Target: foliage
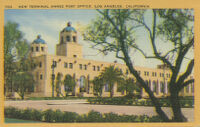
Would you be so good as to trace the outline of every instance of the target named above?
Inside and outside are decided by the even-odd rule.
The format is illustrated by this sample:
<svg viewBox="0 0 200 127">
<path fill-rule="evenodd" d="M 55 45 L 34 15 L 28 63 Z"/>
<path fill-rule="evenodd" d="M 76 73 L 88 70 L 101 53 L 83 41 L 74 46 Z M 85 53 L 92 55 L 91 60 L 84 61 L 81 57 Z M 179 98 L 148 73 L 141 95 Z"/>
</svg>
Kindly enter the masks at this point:
<svg viewBox="0 0 200 127">
<path fill-rule="evenodd" d="M 108 10 L 96 10 L 100 13 L 95 20 L 89 25 L 84 35 L 84 39 L 88 41 L 92 42 L 92 47 L 97 49 L 105 55 L 111 52 L 115 53 L 116 57 L 124 61 L 128 68 L 131 74 L 135 77 L 137 81 L 150 97 L 154 106 L 155 106 L 155 110 L 163 121 L 175 121 L 180 122 L 187 121 L 183 114 L 182 115 L 179 99 L 179 92 L 185 87 L 190 84 L 194 82 L 194 79 L 186 79 L 192 72 L 194 65 L 194 61 L 193 56 L 190 58 L 184 73 L 180 74 L 180 70 L 183 62 L 187 56 L 189 51 L 191 51 L 194 44 L 194 36 L 193 29 L 194 21 L 193 10 L 187 9 L 165 9 L 159 10 L 155 9 L 149 10 L 142 10 L 110 9 L 112 10 L 106 9 Z M 158 98 L 156 98 L 148 85 L 145 81 L 139 74 L 136 69 L 131 57 L 133 51 L 137 52 L 144 56 L 145 59 L 153 59 L 162 63 L 169 68 L 172 73 L 172 75 L 169 80 L 169 88 L 170 96 L 169 100 L 173 112 L 174 118 L 173 120 L 169 118 L 166 114 L 161 108 Z M 141 31 L 145 31 L 146 34 L 142 35 L 142 39 L 145 39 L 147 43 L 145 44 L 150 46 L 149 50 L 145 50 L 143 45 L 139 43 L 135 35 L 140 34 L 141 36 Z M 162 41 L 164 38 L 168 48 L 165 46 L 159 47 L 160 44 L 165 45 Z"/>
<path fill-rule="evenodd" d="M 34 67 L 35 61 L 29 56 L 29 52 L 30 44 L 24 39 L 23 34 L 19 29 L 19 25 L 16 23 L 8 21 L 5 25 L 4 28 L 4 68 L 5 82 L 4 87 L 5 91 L 3 92 L 14 92 L 14 91 L 19 93 L 22 99 L 24 98 L 24 94 L 27 90 L 32 91 L 33 85 L 33 78 L 30 72 L 35 66 Z"/>
<path fill-rule="evenodd" d="M 124 97 L 120 97 L 106 98 L 100 97 L 98 98 L 89 98 L 87 101 L 91 104 L 101 104 L 116 105 L 132 105 L 133 101 L 133 99 L 128 98 Z"/>
<path fill-rule="evenodd" d="M 62 79 L 62 74 L 60 73 L 58 73 L 56 79 L 56 90 L 57 96 L 58 98 L 61 94 L 61 88 L 62 82 L 61 77 Z"/>
<path fill-rule="evenodd" d="M 108 66 L 110 67 L 106 67 L 102 72 L 101 71 L 100 78 L 103 79 L 104 84 L 108 84 L 109 87 L 108 87 L 110 94 L 111 99 L 113 96 L 113 88 L 115 83 L 116 83 L 120 84 L 123 80 L 123 75 L 121 71 L 117 68 L 114 66 Z"/>
<path fill-rule="evenodd" d="M 92 80 L 93 86 L 94 94 L 98 96 L 99 97 L 100 96 L 101 98 L 102 94 L 104 85 L 103 79 L 100 78 L 100 77 L 96 77 Z"/>
<path fill-rule="evenodd" d="M 22 99 L 24 99 L 25 92 L 28 91 L 33 91 L 33 86 L 34 88 L 33 84 L 34 82 L 33 75 L 31 73 L 27 72 L 17 72 L 19 73 L 15 73 L 17 74 L 15 75 L 13 80 L 15 85 L 14 86 L 16 91 L 18 92 Z"/>
<path fill-rule="evenodd" d="M 64 80 L 64 84 L 66 95 L 67 97 L 68 95 L 68 93 L 71 92 L 73 93 L 75 88 L 76 83 L 72 76 L 70 75 L 66 75 Z"/>
<path fill-rule="evenodd" d="M 118 87 L 119 91 L 124 92 L 125 91 L 126 92 L 126 96 L 129 97 L 137 96 L 133 94 L 135 93 L 133 92 L 137 93 L 135 92 L 140 93 L 141 90 L 139 86 L 134 80 L 133 78 L 128 78 L 123 82 L 125 83 L 119 84 L 119 89 Z"/>
<path fill-rule="evenodd" d="M 158 116 L 154 116 L 150 117 L 145 115 L 140 116 L 134 115 L 120 115 L 110 112 L 112 113 L 103 113 L 105 114 L 95 111 L 91 111 L 86 114 L 80 115 L 74 112 L 62 112 L 59 110 L 55 110 L 49 109 L 45 111 L 38 111 L 34 109 L 27 109 L 23 110 L 12 107 L 6 107 L 5 110 L 5 117 L 8 118 L 28 119 L 31 120 L 39 120 L 41 121 L 54 123 L 61 122 L 66 122 L 70 123 L 75 122 L 162 122 L 162 121 Z M 40 114 L 37 115 L 33 115 L 36 111 Z"/>
<path fill-rule="evenodd" d="M 4 86 L 5 92 L 10 91 L 12 91 L 13 84 L 12 83 L 12 78 L 14 74 L 15 64 L 13 64 L 15 60 L 16 55 L 14 54 L 14 50 L 16 43 L 22 40 L 22 35 L 21 31 L 18 30 L 19 25 L 16 23 L 11 22 L 7 22 L 4 27 L 4 70 L 5 82 Z"/>
<path fill-rule="evenodd" d="M 153 104 L 151 100 L 149 99 L 139 99 L 135 98 L 135 99 L 130 98 L 132 99 L 125 97 L 120 97 L 108 98 L 104 98 L 101 97 L 97 98 L 89 98 L 87 101 L 91 104 L 112 105 L 124 105 L 141 106 L 153 106 Z M 193 108 L 194 106 L 194 100 L 192 99 L 182 98 L 181 100 L 180 98 L 180 103 L 182 108 Z M 168 98 L 159 98 L 159 100 L 161 107 L 170 107 L 171 105 Z"/>
</svg>

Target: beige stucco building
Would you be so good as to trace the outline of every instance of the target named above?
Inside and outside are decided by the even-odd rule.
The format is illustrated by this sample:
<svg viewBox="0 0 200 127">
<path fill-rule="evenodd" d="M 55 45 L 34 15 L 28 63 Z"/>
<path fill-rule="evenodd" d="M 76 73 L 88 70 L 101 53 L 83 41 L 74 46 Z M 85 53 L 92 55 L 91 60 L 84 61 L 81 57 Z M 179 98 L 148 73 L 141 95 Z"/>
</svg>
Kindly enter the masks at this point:
<svg viewBox="0 0 200 127">
<path fill-rule="evenodd" d="M 118 63 L 113 63 L 83 59 L 83 47 L 78 42 L 77 31 L 72 27 L 70 23 L 68 23 L 66 28 L 63 29 L 60 33 L 59 42 L 56 46 L 56 55 L 49 55 L 47 52 L 47 45 L 44 40 L 43 41 L 39 35 L 32 43 L 31 46 L 31 56 L 38 61 L 39 64 L 33 72 L 35 80 L 34 88 L 34 92 L 28 96 L 41 97 L 52 97 L 52 85 L 56 86 L 55 85 L 56 80 L 55 78 L 59 72 L 62 76 L 62 80 L 64 80 L 65 76 L 68 75 L 72 76 L 76 82 L 76 86 L 73 92 L 74 95 L 79 96 L 93 96 L 93 85 L 90 81 L 94 79 L 94 77 L 99 75 L 102 70 L 106 67 L 113 65 L 119 68 L 127 77 L 131 76 L 126 66 L 126 65 Z M 164 96 L 168 94 L 168 83 L 171 73 L 167 68 L 163 68 L 163 66 L 158 66 L 156 69 L 140 67 L 135 67 L 145 81 L 148 82 L 149 86 L 156 96 Z M 192 84 L 183 90 L 181 94 L 188 95 L 193 95 L 194 91 L 194 84 Z M 114 96 L 123 96 L 123 94 L 117 91 L 117 84 L 115 84 L 114 89 Z M 103 96 L 109 96 L 108 88 L 106 84 L 103 89 Z M 63 84 L 61 87 L 61 93 L 65 96 L 65 89 Z M 142 88 L 141 96 L 147 96 L 147 95 Z M 56 96 L 55 88 L 54 90 L 54 96 Z M 191 75 L 189 78 L 193 78 Z M 54 81 L 52 78 L 53 75 Z"/>
</svg>

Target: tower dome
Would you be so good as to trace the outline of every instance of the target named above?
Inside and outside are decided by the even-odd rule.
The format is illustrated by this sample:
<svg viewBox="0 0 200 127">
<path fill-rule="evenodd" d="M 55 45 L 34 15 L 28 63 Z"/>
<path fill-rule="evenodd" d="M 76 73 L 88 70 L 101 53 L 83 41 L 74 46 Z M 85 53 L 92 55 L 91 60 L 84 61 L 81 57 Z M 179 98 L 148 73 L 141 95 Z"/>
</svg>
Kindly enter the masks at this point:
<svg viewBox="0 0 200 127">
<path fill-rule="evenodd" d="M 38 38 L 34 40 L 33 43 L 40 44 L 46 44 L 44 40 L 42 38 L 41 40 L 41 35 L 39 35 L 36 37 Z"/>
<path fill-rule="evenodd" d="M 41 40 L 41 35 L 39 35 L 38 34 L 37 39 L 34 40 L 31 44 L 31 56 L 35 56 L 46 55 L 47 53 L 47 46 L 46 42 L 42 39 Z"/>
<path fill-rule="evenodd" d="M 76 29 L 75 28 L 71 26 L 71 22 L 68 22 L 67 25 L 68 26 L 63 29 L 63 33 L 64 31 L 69 32 L 76 32 Z"/>
</svg>

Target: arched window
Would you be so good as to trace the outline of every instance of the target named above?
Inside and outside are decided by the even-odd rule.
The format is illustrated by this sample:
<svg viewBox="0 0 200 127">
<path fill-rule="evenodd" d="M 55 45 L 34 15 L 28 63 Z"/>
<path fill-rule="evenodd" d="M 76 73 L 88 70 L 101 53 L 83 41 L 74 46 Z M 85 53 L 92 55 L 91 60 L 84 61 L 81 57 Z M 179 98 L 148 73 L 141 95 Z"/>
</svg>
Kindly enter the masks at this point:
<svg viewBox="0 0 200 127">
<path fill-rule="evenodd" d="M 153 92 L 156 92 L 157 86 L 156 80 L 155 82 L 154 80 L 152 86 L 153 84 Z"/>
<path fill-rule="evenodd" d="M 69 42 L 70 42 L 71 38 L 70 40 L 70 36 L 66 36 L 66 41 Z"/>
<path fill-rule="evenodd" d="M 86 78 L 83 76 L 81 76 L 80 79 L 80 86 L 79 84 L 80 88 L 80 92 L 86 92 Z"/>
<path fill-rule="evenodd" d="M 165 89 L 164 84 L 165 83 L 161 81 L 160 83 L 161 93 L 164 93 Z"/>
<path fill-rule="evenodd" d="M 73 36 L 73 42 L 76 42 L 76 36 Z"/>
<path fill-rule="evenodd" d="M 64 82 L 64 86 L 66 94 L 67 96 L 68 94 L 68 92 L 74 92 L 76 82 L 75 84 L 75 82 L 74 78 L 70 75 L 69 74 L 65 76 Z"/>
<path fill-rule="evenodd" d="M 109 86 L 107 82 L 105 85 L 105 92 L 109 92 Z"/>
</svg>

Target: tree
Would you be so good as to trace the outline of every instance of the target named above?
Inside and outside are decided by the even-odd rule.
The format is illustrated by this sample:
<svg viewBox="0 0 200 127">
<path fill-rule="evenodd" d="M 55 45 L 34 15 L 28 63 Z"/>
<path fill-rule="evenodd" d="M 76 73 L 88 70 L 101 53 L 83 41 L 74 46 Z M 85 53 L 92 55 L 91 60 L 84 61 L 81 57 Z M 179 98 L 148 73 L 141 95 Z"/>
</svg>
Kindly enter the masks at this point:
<svg viewBox="0 0 200 127">
<path fill-rule="evenodd" d="M 127 78 L 122 84 L 121 83 L 119 87 L 120 91 L 125 91 L 126 92 L 126 96 L 131 97 L 135 96 L 134 93 L 135 92 L 140 92 L 141 89 L 140 88 L 138 85 L 138 83 L 137 85 L 133 78 Z"/>
<path fill-rule="evenodd" d="M 191 50 L 194 43 L 193 24 L 193 10 L 179 9 L 172 9 L 158 10 L 154 9 L 150 10 L 121 10 L 97 10 L 100 15 L 88 28 L 84 34 L 84 39 L 92 42 L 93 46 L 101 52 L 105 54 L 109 52 L 114 52 L 116 55 L 116 57 L 124 61 L 130 72 L 137 80 L 144 89 L 149 96 L 155 108 L 155 110 L 162 120 L 167 121 L 165 122 L 172 121 L 181 122 L 186 120 L 181 111 L 179 99 L 179 92 L 186 86 L 195 81 L 192 79 L 187 81 L 187 78 L 192 72 L 194 64 L 194 59 L 189 60 L 188 65 L 185 69 L 185 72 L 181 74 L 180 73 L 181 66 L 186 57 L 188 52 Z M 154 59 L 161 62 L 166 66 L 168 66 L 172 73 L 169 84 L 170 99 L 169 99 L 173 113 L 173 119 L 168 118 L 166 114 L 161 108 L 158 98 L 156 98 L 151 90 L 148 85 L 141 76 L 140 76 L 132 62 L 131 58 L 131 54 L 133 50 L 137 51 L 143 55 L 145 59 Z M 140 30 L 145 30 L 148 34 L 147 36 L 143 35 L 143 39 L 145 39 L 152 48 L 146 51 L 137 43 L 134 33 L 141 32 Z M 162 53 L 158 45 L 163 42 L 158 42 L 158 38 L 166 39 L 167 44 L 172 44 L 171 48 L 167 52 L 165 48 Z M 146 21 L 150 19 L 153 19 L 148 23 Z"/>
<path fill-rule="evenodd" d="M 5 95 L 7 91 L 8 91 L 12 92 L 13 88 L 13 85 L 12 78 L 15 72 L 15 64 L 13 64 L 15 61 L 15 57 L 16 57 L 13 50 L 15 47 L 16 43 L 22 40 L 22 32 L 18 30 L 19 25 L 17 23 L 11 22 L 7 22 L 5 26 L 4 27 L 4 77 L 5 81 L 4 83 Z"/>
<path fill-rule="evenodd" d="M 57 97 L 61 97 L 59 96 L 62 95 L 61 91 L 62 79 L 61 81 L 62 75 L 61 73 L 58 73 L 56 79 L 56 89 Z"/>
<path fill-rule="evenodd" d="M 94 94 L 101 97 L 102 95 L 103 88 L 104 84 L 103 79 L 99 77 L 95 77 L 92 81 L 93 85 Z"/>
<path fill-rule="evenodd" d="M 13 84 L 14 84 L 13 79 L 15 76 L 17 72 L 28 72 L 35 67 L 32 65 L 34 64 L 33 60 L 29 55 L 30 44 L 23 38 L 23 34 L 19 29 L 19 25 L 16 23 L 8 21 L 4 27 L 4 67 L 5 85 L 4 83 L 5 95 L 7 91 L 12 92 L 14 87 Z"/>
<path fill-rule="evenodd" d="M 108 84 L 109 87 L 108 87 L 110 94 L 111 99 L 113 96 L 113 88 L 115 83 L 120 83 L 123 79 L 122 75 L 123 77 L 123 75 L 121 71 L 117 68 L 114 66 L 108 66 L 110 67 L 106 67 L 102 72 L 101 71 L 100 78 L 103 79 L 104 84 Z"/>
<path fill-rule="evenodd" d="M 33 86 L 34 88 L 33 84 L 34 82 L 33 75 L 29 72 L 17 72 L 13 79 L 14 81 L 14 87 L 17 92 L 21 97 L 21 99 L 24 99 L 25 92 L 32 91 L 33 91 Z"/>
<path fill-rule="evenodd" d="M 67 97 L 70 91 L 71 93 L 72 91 L 72 95 L 73 94 L 75 87 L 76 83 L 72 76 L 70 75 L 66 75 L 64 80 L 64 84 L 66 95 Z"/>
<path fill-rule="evenodd" d="M 4 86 L 5 90 L 5 94 L 6 96 L 6 92 L 18 92 L 22 99 L 24 99 L 25 92 L 28 91 L 32 91 L 33 93 L 33 86 L 34 80 L 32 75 L 31 72 L 36 66 L 35 67 L 36 61 L 32 58 L 31 58 L 29 54 L 30 44 L 23 37 L 23 33 L 18 29 L 19 25 L 16 23 L 8 21 L 4 27 L 5 32 L 4 33 L 4 70 L 5 82 Z"/>
</svg>

